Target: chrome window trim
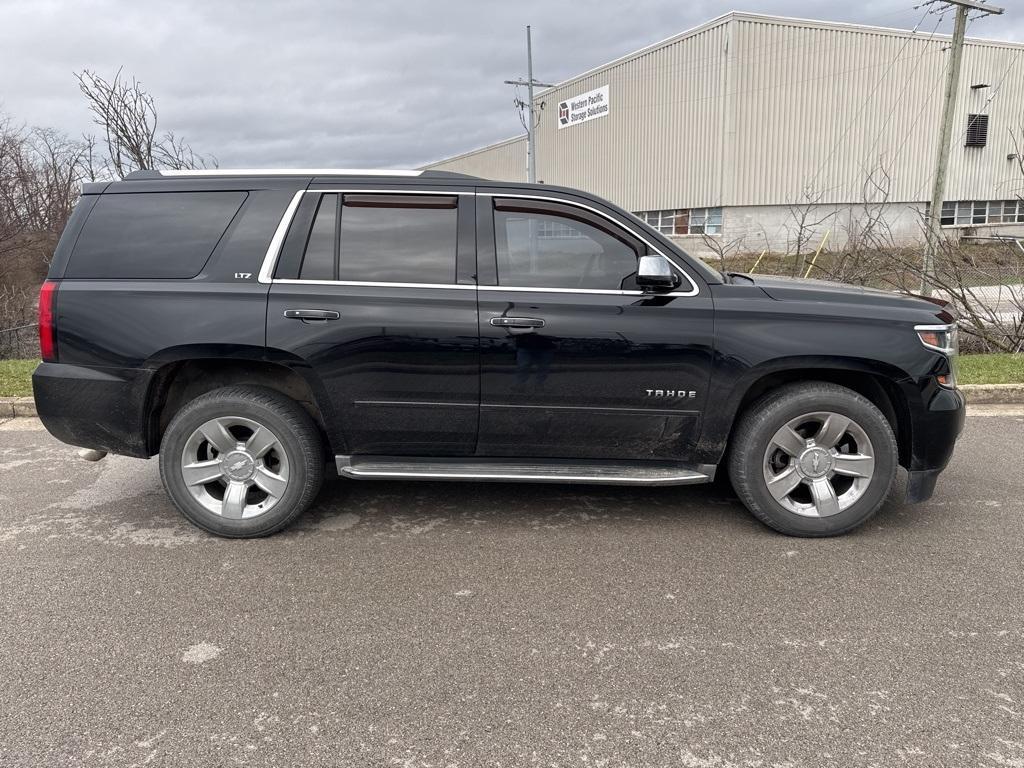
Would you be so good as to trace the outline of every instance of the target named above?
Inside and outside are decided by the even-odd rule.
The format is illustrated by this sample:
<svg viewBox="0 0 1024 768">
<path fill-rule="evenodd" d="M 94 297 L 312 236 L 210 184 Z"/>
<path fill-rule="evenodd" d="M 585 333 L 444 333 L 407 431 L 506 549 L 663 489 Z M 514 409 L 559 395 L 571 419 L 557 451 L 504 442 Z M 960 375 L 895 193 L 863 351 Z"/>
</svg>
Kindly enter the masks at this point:
<svg viewBox="0 0 1024 768">
<path fill-rule="evenodd" d="M 698 295 L 700 291 L 694 280 L 672 259 L 639 233 L 607 214 L 586 204 L 554 197 L 512 193 L 472 192 L 432 189 L 421 190 L 332 187 L 300 190 L 296 192 L 286 209 L 270 242 L 258 276 L 258 282 L 268 284 L 274 283 L 348 286 L 453 289 L 463 290 L 474 289 L 493 292 L 500 291 L 594 295 L 648 296 L 688 297 Z M 285 237 L 301 201 L 303 194 L 312 194 L 331 193 L 398 194 L 421 195 L 472 195 L 480 197 L 501 197 L 559 203 L 580 208 L 592 212 L 625 230 L 649 247 L 653 253 L 666 259 L 673 267 L 690 285 L 690 290 L 654 293 L 637 290 L 586 289 L 450 284 L 312 280 L 272 278 Z"/>
<path fill-rule="evenodd" d="M 657 294 L 649 293 L 639 290 L 590 289 L 556 288 L 524 287 L 514 286 L 482 286 L 477 286 L 478 290 L 495 292 L 499 291 L 553 293 L 585 294 L 630 296 L 635 295 L 657 295 L 666 296 L 677 295 L 670 293 L 661 293 Z"/>
<path fill-rule="evenodd" d="M 270 242 L 257 278 L 259 283 L 268 284 L 274 282 L 272 277 L 285 237 L 300 203 L 305 190 L 298 190 L 286 208 Z"/>
<path fill-rule="evenodd" d="M 304 194 L 343 193 L 443 195 L 476 194 L 471 192 L 453 192 L 446 190 L 366 189 L 358 188 L 317 188 L 299 190 L 288 205 L 270 242 L 258 276 L 258 282 L 268 284 L 277 282 L 286 283 L 333 284 L 340 285 L 401 285 L 409 287 L 445 287 L 445 284 L 383 283 L 366 283 L 354 281 L 326 281 L 275 279 L 272 277 L 278 261 L 285 237 Z"/>
<path fill-rule="evenodd" d="M 389 282 L 352 281 L 316 280 L 288 279 L 274 279 L 273 284 L 306 285 L 324 285 L 347 286 L 402 288 L 421 288 L 442 289 L 475 290 L 478 286 L 467 284 L 417 283 Z"/>
<path fill-rule="evenodd" d="M 691 287 L 689 291 L 676 291 L 660 293 L 649 293 L 642 291 L 622 291 L 591 289 L 578 289 L 524 288 L 509 286 L 493 286 L 505 290 L 551 292 L 564 292 L 588 294 L 654 295 L 676 297 L 686 297 L 698 295 L 700 290 L 697 285 L 685 270 L 642 235 L 606 213 L 580 202 L 554 197 L 516 193 L 479 192 L 478 196 L 534 200 L 559 203 L 589 211 L 607 220 L 628 232 L 649 247 L 653 253 L 666 259 L 681 276 L 685 278 Z M 481 289 L 492 288 L 488 286 L 480 286 Z"/>
</svg>

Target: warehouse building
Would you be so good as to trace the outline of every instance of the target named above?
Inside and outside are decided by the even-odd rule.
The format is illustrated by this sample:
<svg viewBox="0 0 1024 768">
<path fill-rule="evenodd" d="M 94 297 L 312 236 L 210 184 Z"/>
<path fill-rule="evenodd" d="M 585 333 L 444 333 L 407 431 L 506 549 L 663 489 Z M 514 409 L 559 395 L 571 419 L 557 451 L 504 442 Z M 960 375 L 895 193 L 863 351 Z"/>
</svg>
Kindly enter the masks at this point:
<svg viewBox="0 0 1024 768">
<path fill-rule="evenodd" d="M 803 20 L 734 12 L 537 93 L 537 178 L 542 182 L 580 188 L 600 195 L 635 213 L 694 252 L 794 250 L 799 238 L 814 247 L 828 234 L 830 245 L 841 245 L 873 225 L 875 234 L 902 245 L 923 241 L 922 218 L 930 197 L 950 37 L 918 31 Z M 1024 235 L 1024 176 L 1017 146 L 1024 123 L 1024 44 L 968 38 L 962 70 L 943 220 L 951 235 Z M 526 180 L 526 137 L 520 136 L 425 166 L 504 180 Z"/>
</svg>

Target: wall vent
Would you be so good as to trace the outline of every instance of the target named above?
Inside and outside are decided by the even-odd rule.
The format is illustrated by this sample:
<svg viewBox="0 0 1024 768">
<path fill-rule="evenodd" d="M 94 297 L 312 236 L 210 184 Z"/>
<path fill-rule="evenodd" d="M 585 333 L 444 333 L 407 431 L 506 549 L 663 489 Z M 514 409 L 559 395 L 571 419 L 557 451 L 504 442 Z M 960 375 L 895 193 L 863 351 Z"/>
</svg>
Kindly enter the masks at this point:
<svg viewBox="0 0 1024 768">
<path fill-rule="evenodd" d="M 965 144 L 966 147 L 984 147 L 987 143 L 989 116 L 980 114 L 969 114 Z"/>
</svg>

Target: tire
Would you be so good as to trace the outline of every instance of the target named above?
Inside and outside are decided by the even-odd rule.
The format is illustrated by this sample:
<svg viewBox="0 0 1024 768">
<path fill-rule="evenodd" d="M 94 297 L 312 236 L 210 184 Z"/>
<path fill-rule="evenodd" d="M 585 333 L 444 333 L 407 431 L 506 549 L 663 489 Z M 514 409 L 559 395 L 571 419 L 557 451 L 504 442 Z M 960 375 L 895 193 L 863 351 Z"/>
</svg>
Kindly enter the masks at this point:
<svg viewBox="0 0 1024 768">
<path fill-rule="evenodd" d="M 162 482 L 173 503 L 190 522 L 212 534 L 232 538 L 268 536 L 288 526 L 310 506 L 323 483 L 324 455 L 320 433 L 308 413 L 292 400 L 269 388 L 250 386 L 229 386 L 205 394 L 189 402 L 173 417 L 161 440 L 159 463 Z"/>
<path fill-rule="evenodd" d="M 892 427 L 880 410 L 864 396 L 844 387 L 824 382 L 812 382 L 786 386 L 764 395 L 741 415 L 731 444 L 728 466 L 733 489 L 753 515 L 767 525 L 784 534 L 805 537 L 823 537 L 841 535 L 865 523 L 877 512 L 889 495 L 898 462 L 898 449 Z"/>
</svg>

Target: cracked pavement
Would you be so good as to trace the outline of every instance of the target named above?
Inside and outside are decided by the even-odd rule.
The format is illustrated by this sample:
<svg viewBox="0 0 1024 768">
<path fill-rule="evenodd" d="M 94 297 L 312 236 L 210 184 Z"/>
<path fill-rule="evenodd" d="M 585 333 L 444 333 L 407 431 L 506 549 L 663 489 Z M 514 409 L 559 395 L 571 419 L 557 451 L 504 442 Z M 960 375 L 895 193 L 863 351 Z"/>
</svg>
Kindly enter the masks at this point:
<svg viewBox="0 0 1024 768">
<path fill-rule="evenodd" d="M 339 766 L 684 766 L 689 768 L 863 766 L 1024 766 L 1024 475 L 1021 471 L 1024 409 L 972 407 L 964 437 L 931 502 L 912 506 L 890 503 L 864 529 L 837 540 L 785 538 L 762 527 L 724 487 L 639 488 L 332 481 L 297 527 L 265 540 L 229 541 L 210 536 L 184 522 L 162 492 L 155 462 L 113 457 L 89 465 L 27 418 L 0 423 L 0 766 L 254 765 Z"/>
</svg>

